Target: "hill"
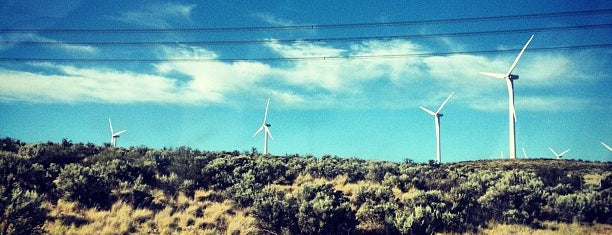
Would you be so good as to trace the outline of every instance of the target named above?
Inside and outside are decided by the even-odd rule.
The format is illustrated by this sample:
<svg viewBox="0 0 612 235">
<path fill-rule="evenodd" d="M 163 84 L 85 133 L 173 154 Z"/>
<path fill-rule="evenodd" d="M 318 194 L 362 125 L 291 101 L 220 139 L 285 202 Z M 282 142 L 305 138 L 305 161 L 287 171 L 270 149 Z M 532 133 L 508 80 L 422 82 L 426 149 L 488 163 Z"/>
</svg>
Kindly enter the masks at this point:
<svg viewBox="0 0 612 235">
<path fill-rule="evenodd" d="M 582 233 L 610 231 L 612 220 L 610 197 L 612 182 L 612 163 L 565 160 L 538 159 L 520 160 L 488 160 L 440 164 L 417 164 L 408 160 L 401 163 L 326 156 L 278 156 L 262 155 L 253 150 L 249 152 L 211 152 L 182 147 L 175 149 L 150 149 L 146 147 L 117 148 L 70 142 L 26 144 L 18 140 L 6 138 L 0 140 L 1 183 L 0 198 L 3 213 L 0 222 L 1 234 L 64 233 L 92 234 L 97 233 L 122 234 L 128 233 L 243 234 L 339 234 L 413 234 L 489 232 L 499 229 L 528 232 L 535 230 L 578 231 Z"/>
</svg>

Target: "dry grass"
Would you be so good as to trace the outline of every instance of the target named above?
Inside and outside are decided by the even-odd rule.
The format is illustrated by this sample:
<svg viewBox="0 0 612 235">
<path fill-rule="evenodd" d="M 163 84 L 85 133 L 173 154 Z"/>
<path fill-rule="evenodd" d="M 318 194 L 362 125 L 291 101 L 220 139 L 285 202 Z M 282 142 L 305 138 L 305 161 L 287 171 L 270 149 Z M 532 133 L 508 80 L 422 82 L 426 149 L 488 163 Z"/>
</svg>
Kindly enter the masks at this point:
<svg viewBox="0 0 612 235">
<path fill-rule="evenodd" d="M 208 191 L 197 191 L 193 198 L 180 193 L 174 197 L 165 194 L 161 191 L 156 191 L 153 198 L 159 203 L 166 202 L 164 209 L 157 211 L 144 208 L 133 208 L 127 203 L 120 201 L 116 202 L 109 210 L 87 209 L 80 208 L 77 203 L 59 200 L 56 206 L 45 202 L 45 207 L 50 210 L 49 214 L 50 218 L 43 227 L 45 232 L 49 234 L 174 234 L 254 234 L 258 233 L 254 217 L 248 215 L 245 211 L 236 209 L 232 201 L 214 202 L 203 199 L 215 193 Z"/>
<path fill-rule="evenodd" d="M 583 179 L 587 185 L 599 185 L 603 177 L 602 175 L 596 174 L 585 174 L 583 177 Z"/>
<path fill-rule="evenodd" d="M 479 234 L 495 235 L 500 234 L 522 234 L 545 235 L 595 235 L 612 234 L 612 225 L 606 224 L 583 225 L 578 223 L 573 223 L 569 224 L 565 223 L 549 222 L 543 222 L 543 228 L 539 229 L 535 229 L 525 225 L 492 224 L 486 229 L 481 230 Z"/>
<path fill-rule="evenodd" d="M 255 222 L 255 218 L 247 216 L 243 211 L 240 211 L 230 218 L 228 218 L 226 234 L 239 234 L 243 235 L 250 234 L 258 234 L 258 230 Z"/>
</svg>

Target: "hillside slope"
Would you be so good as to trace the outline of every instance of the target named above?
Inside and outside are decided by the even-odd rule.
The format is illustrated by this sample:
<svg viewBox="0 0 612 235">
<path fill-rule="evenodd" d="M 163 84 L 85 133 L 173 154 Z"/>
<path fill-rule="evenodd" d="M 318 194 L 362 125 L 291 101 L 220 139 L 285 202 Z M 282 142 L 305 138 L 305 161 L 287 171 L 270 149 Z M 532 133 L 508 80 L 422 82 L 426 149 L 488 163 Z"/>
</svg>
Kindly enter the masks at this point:
<svg viewBox="0 0 612 235">
<path fill-rule="evenodd" d="M 574 222 L 589 224 L 598 223 L 594 229 L 609 228 L 612 223 L 611 201 L 612 163 L 541 159 L 517 160 L 488 160 L 441 164 L 415 164 L 408 160 L 402 163 L 322 156 L 264 156 L 255 152 L 208 152 L 183 147 L 175 149 L 150 149 L 145 147 L 117 148 L 69 142 L 28 144 L 8 138 L 0 140 L 1 184 L 0 193 L 3 212 L 0 222 L 1 233 L 78 233 L 82 234 L 99 233 L 122 234 L 126 233 L 245 234 L 335 234 L 339 233 L 366 234 L 415 234 L 485 232 L 488 226 L 499 227 L 504 224 L 526 225 L 535 228 L 546 228 Z M 591 230 L 577 224 L 585 233 Z"/>
</svg>

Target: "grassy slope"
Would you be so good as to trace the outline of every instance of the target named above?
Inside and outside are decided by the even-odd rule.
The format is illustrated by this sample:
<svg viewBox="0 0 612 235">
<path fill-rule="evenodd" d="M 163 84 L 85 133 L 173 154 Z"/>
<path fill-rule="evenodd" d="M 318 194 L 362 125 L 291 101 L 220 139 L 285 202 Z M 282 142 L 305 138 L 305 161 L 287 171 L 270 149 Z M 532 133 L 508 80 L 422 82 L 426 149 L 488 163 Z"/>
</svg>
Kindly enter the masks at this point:
<svg viewBox="0 0 612 235">
<path fill-rule="evenodd" d="M 110 210 L 87 209 L 79 208 L 76 203 L 60 200 L 55 206 L 47 202 L 45 206 L 50 210 L 49 219 L 44 226 L 45 232 L 51 234 L 124 234 L 128 233 L 149 234 L 255 234 L 267 233 L 257 229 L 256 222 L 254 218 L 248 214 L 248 208 L 239 208 L 230 200 L 220 201 L 215 199 L 219 192 L 199 190 L 195 192 L 194 197 L 188 197 L 181 193 L 177 195 L 166 195 L 160 190 L 155 190 L 153 194 L 156 201 L 167 205 L 164 209 L 157 211 L 146 209 L 136 209 L 127 204 L 120 201 L 115 203 Z M 599 183 L 600 174 L 586 174 L 588 169 L 602 169 L 607 172 L 611 166 L 606 163 L 601 163 L 544 159 L 530 159 L 528 160 L 493 160 L 473 161 L 447 164 L 446 167 L 468 167 L 474 169 L 511 169 L 515 168 L 530 169 L 551 165 L 580 172 L 584 172 L 583 177 L 587 183 Z M 518 225 L 493 224 L 488 228 L 481 229 L 480 234 L 612 234 L 612 225 L 602 224 L 589 225 L 576 223 L 568 224 L 552 222 L 544 222 L 542 228 L 531 228 L 527 226 Z M 354 183 L 347 183 L 347 176 L 340 176 L 333 180 L 314 178 L 309 175 L 300 175 L 292 185 L 275 185 L 289 192 L 295 192 L 303 183 L 310 182 L 322 183 L 327 182 L 332 183 L 336 189 L 342 191 L 349 199 L 359 187 L 365 185 L 380 185 L 380 182 L 362 181 Z M 395 197 L 410 197 L 418 191 L 413 189 L 407 192 L 394 188 Z"/>
</svg>

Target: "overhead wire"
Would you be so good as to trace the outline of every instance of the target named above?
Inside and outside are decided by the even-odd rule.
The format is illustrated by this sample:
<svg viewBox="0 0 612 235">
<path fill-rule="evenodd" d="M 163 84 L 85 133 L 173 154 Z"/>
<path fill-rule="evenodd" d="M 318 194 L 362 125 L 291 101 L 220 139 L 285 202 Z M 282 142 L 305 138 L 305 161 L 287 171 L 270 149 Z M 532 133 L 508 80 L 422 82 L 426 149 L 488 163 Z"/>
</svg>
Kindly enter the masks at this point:
<svg viewBox="0 0 612 235">
<path fill-rule="evenodd" d="M 362 59 L 380 59 L 385 58 L 396 59 L 420 57 L 463 55 L 494 54 L 499 53 L 512 53 L 520 51 L 520 49 L 507 49 L 505 50 L 492 50 L 470 51 L 446 52 L 416 53 L 385 54 L 363 55 L 342 56 L 336 55 L 330 55 L 295 57 L 279 57 L 243 58 L 178 58 L 174 59 L 170 58 L 162 59 L 128 59 L 106 58 L 38 58 L 16 57 L 0 57 L 0 62 L 86 62 L 125 63 L 173 63 L 196 62 L 238 62 L 261 61 L 289 61 L 312 60 L 339 60 Z M 569 46 L 529 48 L 530 53 L 546 51 L 571 50 L 591 49 L 602 48 L 612 48 L 612 44 L 595 44 L 591 45 Z"/>
<path fill-rule="evenodd" d="M 612 27 L 612 24 L 591 24 L 583 25 L 493 30 L 441 33 L 374 36 L 336 37 L 314 38 L 277 39 L 237 40 L 158 41 L 57 41 L 53 40 L 23 41 L 0 41 L 0 45 L 8 45 L 13 44 L 21 46 L 144 46 L 169 45 L 230 45 L 253 44 L 282 43 L 286 44 L 302 42 L 310 43 L 323 42 L 408 39 L 426 38 L 461 37 L 509 34 L 577 30 L 606 29 Z M 437 24 L 522 19 L 542 18 L 607 14 L 612 13 L 612 9 L 604 9 L 600 10 L 563 12 L 481 17 L 448 19 L 370 23 L 333 24 L 257 27 L 249 27 L 174 29 L 0 29 L 0 34 L 23 33 L 127 33 L 200 32 L 229 32 L 240 31 L 283 30 L 342 28 L 379 27 L 425 24 Z M 350 56 L 322 55 L 302 57 L 218 58 L 188 58 L 166 59 L 114 58 L 54 58 L 32 57 L 0 57 L 0 62 L 97 62 L 120 63 L 134 63 L 187 62 L 224 61 L 228 62 L 239 61 L 326 60 L 354 59 L 395 58 L 461 55 L 485 54 L 514 52 L 519 49 L 509 50 L 489 50 L 479 51 L 445 52 L 372 55 L 356 55 Z M 601 44 L 530 48 L 530 51 L 570 50 L 602 48 L 610 48 L 612 44 Z"/>
<path fill-rule="evenodd" d="M 0 29 L 0 34 L 29 33 L 158 33 L 203 32 L 235 32 L 258 31 L 275 31 L 298 30 L 326 29 L 349 28 L 376 27 L 388 27 L 412 25 L 458 23 L 475 22 L 492 21 L 525 19 L 562 17 L 589 15 L 608 14 L 612 13 L 612 9 L 602 9 L 598 10 L 576 11 L 561 12 L 511 15 L 499 16 L 458 18 L 446 19 L 406 21 L 378 22 L 355 23 L 333 24 L 292 25 L 284 26 L 263 26 L 241 27 L 180 28 L 142 29 L 71 29 L 67 28 L 45 29 L 8 29 L 10 28 Z"/>
<path fill-rule="evenodd" d="M 479 31 L 443 33 L 423 34 L 391 35 L 383 36 L 336 37 L 318 38 L 290 39 L 274 39 L 252 40 L 228 40 L 206 41 L 133 41 L 129 42 L 123 41 L 105 41 L 107 42 L 93 41 L 68 42 L 60 41 L 0 41 L 0 44 L 16 44 L 29 46 L 36 45 L 78 45 L 83 46 L 87 45 L 94 46 L 146 46 L 169 45 L 179 44 L 186 45 L 229 45 L 252 44 L 283 43 L 310 42 L 328 42 L 351 41 L 378 40 L 408 39 L 425 38 L 450 37 L 465 37 L 470 36 L 495 35 L 521 33 L 544 32 L 575 30 L 600 29 L 611 28 L 612 24 L 593 24 L 591 25 L 563 26 L 553 27 L 547 27 L 520 29 Z"/>
</svg>

